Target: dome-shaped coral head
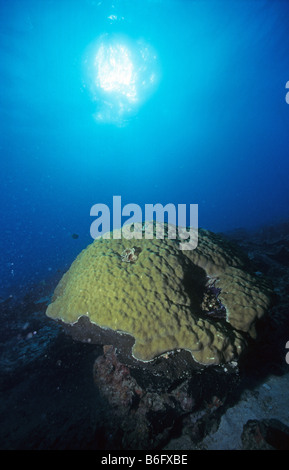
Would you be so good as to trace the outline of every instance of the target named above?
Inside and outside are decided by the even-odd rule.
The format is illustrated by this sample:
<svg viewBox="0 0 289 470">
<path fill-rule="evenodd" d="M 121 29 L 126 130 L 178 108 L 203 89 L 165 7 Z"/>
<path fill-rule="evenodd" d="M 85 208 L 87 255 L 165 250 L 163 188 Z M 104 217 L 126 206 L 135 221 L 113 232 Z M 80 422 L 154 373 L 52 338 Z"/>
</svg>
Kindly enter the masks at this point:
<svg viewBox="0 0 289 470">
<path fill-rule="evenodd" d="M 152 361 L 167 353 L 174 352 L 175 356 L 186 353 L 198 365 L 215 365 L 237 360 L 249 343 L 248 336 L 256 336 L 255 323 L 264 315 L 270 304 L 271 288 L 266 280 L 254 274 L 250 267 L 250 260 L 221 236 L 199 228 L 198 245 L 194 250 L 180 250 L 178 240 L 168 238 L 134 239 L 119 238 L 119 229 L 107 239 L 97 239 L 80 253 L 59 283 L 46 313 L 49 317 L 60 321 L 76 339 L 102 344 L 113 344 L 126 362 L 136 361 L 140 364 Z M 137 229 L 142 232 L 142 223 Z"/>
<path fill-rule="evenodd" d="M 121 258 L 123 262 L 132 263 L 136 262 L 138 258 L 140 251 L 141 251 L 140 248 L 133 247 L 131 248 L 125 249 L 121 254 Z"/>
</svg>

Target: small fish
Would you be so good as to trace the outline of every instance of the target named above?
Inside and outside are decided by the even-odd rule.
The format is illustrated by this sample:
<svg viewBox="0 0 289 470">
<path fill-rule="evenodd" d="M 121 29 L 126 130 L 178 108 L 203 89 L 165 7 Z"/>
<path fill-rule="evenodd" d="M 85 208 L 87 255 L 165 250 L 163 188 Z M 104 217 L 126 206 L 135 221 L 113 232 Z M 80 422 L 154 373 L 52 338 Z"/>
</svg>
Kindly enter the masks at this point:
<svg viewBox="0 0 289 470">
<path fill-rule="evenodd" d="M 73 239 L 78 239 L 79 237 L 79 235 L 75 233 L 74 233 L 71 235 Z"/>
</svg>

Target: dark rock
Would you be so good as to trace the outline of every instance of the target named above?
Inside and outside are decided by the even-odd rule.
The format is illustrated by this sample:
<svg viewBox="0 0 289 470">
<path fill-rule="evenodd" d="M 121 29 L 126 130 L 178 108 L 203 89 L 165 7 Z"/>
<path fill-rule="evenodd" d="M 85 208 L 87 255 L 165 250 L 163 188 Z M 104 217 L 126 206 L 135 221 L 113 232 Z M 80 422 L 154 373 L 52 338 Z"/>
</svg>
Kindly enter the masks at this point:
<svg viewBox="0 0 289 470">
<path fill-rule="evenodd" d="M 236 386 L 239 380 L 236 368 L 207 368 L 202 372 L 193 370 L 190 376 L 171 383 L 169 387 L 160 390 L 159 381 L 159 376 L 147 371 L 149 379 L 145 384 L 143 376 L 143 370 L 140 365 L 138 372 L 135 366 L 129 367 L 120 361 L 116 350 L 112 345 L 105 345 L 103 349 L 103 355 L 96 359 L 93 369 L 94 380 L 99 391 L 108 404 L 106 416 L 106 431 L 110 448 L 143 449 L 154 449 L 162 445 L 183 426 L 183 420 L 192 424 L 195 435 L 203 437 L 205 431 L 208 427 L 208 422 L 213 422 L 212 415 L 223 406 L 225 400 Z"/>
<path fill-rule="evenodd" d="M 96 325 L 91 323 L 87 317 L 82 316 L 75 324 L 66 324 L 60 321 L 59 322 L 67 333 L 72 336 L 74 340 L 94 344 L 112 344 L 115 346 L 119 360 L 124 364 L 130 367 L 141 382 L 146 384 L 148 389 L 152 380 L 154 390 L 157 386 L 160 390 L 170 387 L 174 383 L 187 377 L 191 376 L 192 371 L 200 371 L 206 367 L 194 361 L 190 352 L 183 350 L 172 352 L 161 356 L 151 361 L 145 362 L 135 359 L 132 354 L 132 348 L 135 340 L 131 335 L 118 332 L 108 329 L 103 329 Z"/>
<path fill-rule="evenodd" d="M 242 435 L 241 437 L 244 450 L 289 450 L 289 428 L 277 419 L 272 419 L 266 420 L 250 420 L 244 425 Z"/>
<path fill-rule="evenodd" d="M 289 250 L 286 246 L 282 246 L 275 252 L 269 255 L 271 258 L 279 263 L 283 264 L 281 265 L 289 266 Z"/>
</svg>

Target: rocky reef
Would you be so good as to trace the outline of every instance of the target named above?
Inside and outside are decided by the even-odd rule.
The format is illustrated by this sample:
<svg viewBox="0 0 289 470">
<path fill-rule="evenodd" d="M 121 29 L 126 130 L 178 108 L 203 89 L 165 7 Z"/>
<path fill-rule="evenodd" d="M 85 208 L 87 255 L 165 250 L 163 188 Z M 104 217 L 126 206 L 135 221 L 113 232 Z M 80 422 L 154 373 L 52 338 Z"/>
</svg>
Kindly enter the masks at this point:
<svg viewBox="0 0 289 470">
<path fill-rule="evenodd" d="M 282 255 L 288 251 L 288 227 L 283 230 L 277 227 L 253 233 L 238 231 L 222 236 L 200 229 L 198 249 L 185 252 L 178 249 L 178 240 L 98 240 L 82 252 L 69 271 L 33 288 L 23 296 L 12 296 L 0 303 L 2 321 L 1 338 L 1 418 L 0 443 L 2 449 L 160 449 L 164 450 L 219 449 L 288 448 L 288 399 L 285 393 L 289 382 L 288 365 L 285 360 L 288 337 L 288 259 Z M 163 318 L 164 332 L 178 324 L 176 315 L 169 316 L 161 309 L 159 315 L 150 298 L 150 292 L 161 291 L 157 306 L 167 299 L 162 306 L 180 306 L 184 326 L 191 322 L 202 340 L 196 344 L 192 333 L 188 349 L 181 348 L 178 333 L 173 334 L 179 343 L 170 342 L 170 347 L 152 348 L 154 335 L 160 334 L 158 319 Z M 136 319 L 126 318 L 116 301 L 123 288 L 122 300 L 128 313 L 135 308 Z M 137 339 L 144 347 L 143 351 L 155 351 L 150 359 L 144 359 L 133 349 Z M 237 334 L 242 340 L 240 355 L 234 345 L 232 357 L 220 344 L 233 345 Z M 115 330 L 103 321 L 117 316 L 118 326 Z M 228 339 L 216 344 L 213 331 Z M 147 335 L 137 334 L 141 329 L 131 328 L 139 321 Z M 273 288 L 273 303 L 265 308 L 272 297 L 272 290 L 264 276 L 269 279 Z M 151 322 L 145 314 L 145 304 L 150 306 Z M 215 361 L 205 361 L 209 351 Z M 143 292 L 149 296 L 142 303 Z M 107 298 L 108 291 L 116 293 Z M 99 288 L 103 280 L 103 294 Z"/>
<path fill-rule="evenodd" d="M 98 390 L 108 407 L 104 431 L 106 448 L 148 449 L 162 446 L 176 428 L 186 425 L 198 440 L 212 428 L 216 416 L 240 381 L 238 361 L 255 334 L 255 324 L 266 312 L 270 304 L 272 294 L 270 283 L 261 275 L 254 273 L 249 259 L 238 247 L 221 236 L 205 230 L 199 229 L 197 249 L 180 251 L 178 239 L 169 238 L 171 226 L 165 225 L 165 238 L 159 239 L 155 236 L 138 238 L 120 237 L 120 233 L 111 232 L 110 237 L 97 240 L 82 251 L 59 283 L 45 314 L 57 321 L 73 339 L 90 344 L 103 345 L 103 352 L 95 361 L 92 374 Z M 143 236 L 143 226 L 138 226 L 139 233 Z"/>
<path fill-rule="evenodd" d="M 250 268 L 250 260 L 223 238 L 205 230 L 199 230 L 198 245 L 194 250 L 180 250 L 178 240 L 169 238 L 170 228 L 168 224 L 164 240 L 152 237 L 132 238 L 120 237 L 118 233 L 112 232 L 109 238 L 98 239 L 82 251 L 58 285 L 47 311 L 48 316 L 62 322 L 77 339 L 100 344 L 115 344 L 124 361 L 148 363 L 165 354 L 188 350 L 196 366 L 226 363 L 238 359 L 246 346 L 247 336 L 255 336 L 255 323 L 267 311 L 271 297 L 270 286 L 262 276 L 255 275 Z"/>
</svg>

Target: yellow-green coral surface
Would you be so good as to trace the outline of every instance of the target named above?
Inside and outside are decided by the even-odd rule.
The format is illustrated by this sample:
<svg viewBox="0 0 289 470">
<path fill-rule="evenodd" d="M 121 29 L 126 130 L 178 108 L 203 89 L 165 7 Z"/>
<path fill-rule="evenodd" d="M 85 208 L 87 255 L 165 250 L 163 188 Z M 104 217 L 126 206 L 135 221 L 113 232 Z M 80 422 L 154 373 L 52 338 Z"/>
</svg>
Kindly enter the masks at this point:
<svg viewBox="0 0 289 470">
<path fill-rule="evenodd" d="M 217 364 L 237 359 L 245 345 L 243 331 L 254 335 L 254 324 L 257 318 L 261 317 L 268 307 L 270 299 L 269 291 L 265 283 L 253 275 L 246 272 L 244 259 L 226 241 L 210 232 L 200 229 L 198 245 L 195 250 L 181 251 L 177 240 L 163 239 L 113 239 L 113 231 L 110 239 L 99 238 L 81 252 L 61 280 L 55 291 L 52 303 L 48 306 L 47 315 L 55 319 L 59 319 L 66 323 L 73 324 L 82 316 L 88 316 L 91 322 L 101 327 L 131 334 L 136 340 L 132 351 L 135 358 L 142 361 L 149 361 L 166 352 L 179 349 L 189 350 L 196 361 L 202 364 Z M 217 321 L 205 315 L 200 306 L 202 298 L 201 279 L 207 276 L 216 280 L 216 285 L 222 289 L 219 297 L 227 311 L 227 320 Z M 135 262 L 124 262 L 122 256 L 125 249 L 138 248 L 138 255 Z"/>
</svg>

